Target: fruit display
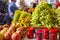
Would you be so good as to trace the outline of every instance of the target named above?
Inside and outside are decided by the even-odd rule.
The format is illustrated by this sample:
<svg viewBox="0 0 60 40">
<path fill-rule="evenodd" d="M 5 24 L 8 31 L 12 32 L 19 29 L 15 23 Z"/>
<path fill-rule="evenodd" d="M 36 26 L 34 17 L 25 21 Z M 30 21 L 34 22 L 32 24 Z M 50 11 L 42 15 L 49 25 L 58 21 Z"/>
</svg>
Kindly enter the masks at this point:
<svg viewBox="0 0 60 40">
<path fill-rule="evenodd" d="M 6 40 L 7 38 L 7 40 L 10 39 L 12 34 L 14 33 L 15 29 L 14 27 L 10 27 L 8 31 L 6 32 L 4 36 Z"/>
<path fill-rule="evenodd" d="M 14 19 L 13 19 L 12 23 L 18 22 L 20 25 L 20 27 L 28 27 L 30 23 L 31 15 L 30 13 L 23 11 L 21 11 L 17 10 L 14 15 Z"/>
<path fill-rule="evenodd" d="M 4 40 L 4 35 L 8 30 L 8 28 L 4 28 L 4 29 L 0 31 L 0 39 L 3 40 Z"/>
<path fill-rule="evenodd" d="M 30 26 L 30 24 L 31 14 L 23 11 L 20 13 L 22 13 L 19 18 L 18 22 L 20 25 L 20 27 L 26 27 Z"/>
<path fill-rule="evenodd" d="M 13 24 L 9 26 L 10 25 L 6 26 L 8 25 L 6 24 L 1 27 L 3 28 L 0 32 L 0 40 L 23 40 L 25 38 L 26 34 L 26 32 L 22 29 L 24 28 L 20 28 L 19 23 L 15 22 L 17 23 L 13 23 Z"/>
<path fill-rule="evenodd" d="M 10 39 L 15 40 L 20 40 L 20 36 L 19 32 L 16 32 L 12 34 L 12 38 Z"/>
<path fill-rule="evenodd" d="M 53 12 L 51 11 L 53 11 L 51 7 L 49 6 L 47 2 L 40 2 L 39 5 L 38 4 L 34 11 L 32 15 L 31 25 L 34 26 L 43 26 L 52 27 L 53 26 L 53 22 L 52 17 L 53 17 L 52 14 Z"/>
<path fill-rule="evenodd" d="M 17 22 L 19 24 L 20 28 L 25 27 L 30 27 L 28 26 L 32 27 L 31 26 L 35 27 L 39 26 L 37 27 L 48 27 L 46 28 L 59 27 L 60 25 L 60 13 L 59 15 L 60 11 L 59 12 L 60 8 L 60 7 L 56 9 L 53 8 L 52 5 L 47 3 L 48 2 L 43 2 L 41 1 L 35 8 L 33 12 L 32 11 L 32 16 L 30 13 L 23 11 L 17 10 L 14 15 L 14 18 L 12 22 L 13 23 Z M 31 10 L 32 10 L 32 9 L 31 8 Z"/>
<path fill-rule="evenodd" d="M 42 1 L 37 5 L 36 6 L 35 8 L 29 8 L 31 9 L 27 11 L 31 12 L 29 14 L 26 10 L 25 11 L 26 7 L 22 8 L 25 10 L 21 11 L 23 10 L 17 10 L 15 11 L 13 20 L 12 20 L 11 24 L 7 25 L 9 24 L 0 25 L 0 40 L 27 40 L 31 39 L 40 40 L 45 40 L 43 39 L 48 40 L 58 40 L 56 39 L 60 40 L 57 37 L 58 34 L 60 38 L 60 35 L 60 27 L 59 29 L 60 25 L 60 7 L 59 7 L 56 9 L 51 6 L 53 5 L 46 3 L 48 2 Z M 27 37 L 29 39 L 23 39 Z M 31 15 L 31 13 L 32 13 L 32 14 Z"/>
<path fill-rule="evenodd" d="M 0 34 L 3 35 L 7 32 L 8 28 L 4 28 L 4 29 L 0 31 Z"/>
<path fill-rule="evenodd" d="M 0 31 L 4 29 L 5 28 L 9 28 L 9 25 L 7 24 L 3 24 L 5 25 L 0 25 Z"/>
<path fill-rule="evenodd" d="M 22 29 L 18 28 L 17 28 L 16 32 L 12 34 L 12 35 L 11 39 L 14 40 L 23 40 L 24 38 L 24 33 Z"/>
<path fill-rule="evenodd" d="M 23 11 L 17 10 L 14 15 L 14 19 L 13 19 L 12 23 L 18 22 L 20 27 L 20 28 L 25 27 L 34 26 L 35 27 L 39 26 L 40 27 L 45 27 L 49 28 L 56 27 L 60 26 L 60 17 L 59 19 L 60 15 L 59 13 L 60 13 L 59 9 L 60 11 L 60 8 L 55 9 L 51 7 L 53 6 L 52 5 L 47 3 L 48 2 L 43 2 L 41 1 L 36 7 L 32 13 L 32 16 L 30 13 Z"/>
<path fill-rule="evenodd" d="M 21 13 L 20 14 L 20 10 L 16 10 L 15 15 L 14 13 L 14 18 L 12 22 L 12 23 L 17 22 L 19 18 Z"/>
<path fill-rule="evenodd" d="M 35 28 L 31 27 L 27 28 L 27 38 L 31 39 L 35 37 L 34 36 Z"/>
<path fill-rule="evenodd" d="M 9 28 L 9 26 L 10 25 L 7 24 L 3 25 L 3 28 Z"/>
<path fill-rule="evenodd" d="M 56 13 L 56 17 L 58 25 L 59 27 L 60 25 L 60 7 L 58 7 L 55 12 Z"/>
</svg>

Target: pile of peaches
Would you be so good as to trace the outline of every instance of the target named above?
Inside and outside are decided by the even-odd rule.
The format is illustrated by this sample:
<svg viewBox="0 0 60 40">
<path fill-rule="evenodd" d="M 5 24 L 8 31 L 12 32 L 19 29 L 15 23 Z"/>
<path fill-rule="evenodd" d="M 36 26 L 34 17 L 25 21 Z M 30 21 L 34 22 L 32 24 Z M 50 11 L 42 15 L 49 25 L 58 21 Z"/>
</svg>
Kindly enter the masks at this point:
<svg viewBox="0 0 60 40">
<path fill-rule="evenodd" d="M 25 38 L 26 34 L 26 32 L 21 28 L 20 28 L 18 23 L 14 23 L 10 26 L 6 24 L 2 26 L 0 26 L 0 40 L 23 40 Z"/>
</svg>

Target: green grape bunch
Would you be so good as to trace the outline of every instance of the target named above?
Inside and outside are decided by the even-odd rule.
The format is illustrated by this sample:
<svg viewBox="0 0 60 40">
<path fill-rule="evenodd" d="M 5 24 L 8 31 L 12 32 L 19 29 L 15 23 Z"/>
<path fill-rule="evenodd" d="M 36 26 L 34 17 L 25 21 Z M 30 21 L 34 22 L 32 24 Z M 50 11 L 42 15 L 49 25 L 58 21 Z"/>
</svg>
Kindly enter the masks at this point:
<svg viewBox="0 0 60 40">
<path fill-rule="evenodd" d="M 18 23 L 20 23 L 20 27 L 29 27 L 30 26 L 31 14 L 24 11 L 21 11 L 21 14 L 19 18 Z"/>
<path fill-rule="evenodd" d="M 60 7 L 58 7 L 55 12 L 56 13 L 56 17 L 58 25 L 59 27 L 60 25 Z"/>
<path fill-rule="evenodd" d="M 53 22 L 54 24 L 53 19 L 54 10 L 52 9 L 52 5 L 51 7 L 47 2 L 40 2 L 36 7 L 32 15 L 31 24 L 31 26 L 45 26 L 49 28 L 53 27 L 54 26 Z"/>
<path fill-rule="evenodd" d="M 16 10 L 14 16 L 13 21 L 12 19 L 12 23 L 17 22 L 21 14 L 20 12 L 22 12 L 20 10 Z"/>
</svg>

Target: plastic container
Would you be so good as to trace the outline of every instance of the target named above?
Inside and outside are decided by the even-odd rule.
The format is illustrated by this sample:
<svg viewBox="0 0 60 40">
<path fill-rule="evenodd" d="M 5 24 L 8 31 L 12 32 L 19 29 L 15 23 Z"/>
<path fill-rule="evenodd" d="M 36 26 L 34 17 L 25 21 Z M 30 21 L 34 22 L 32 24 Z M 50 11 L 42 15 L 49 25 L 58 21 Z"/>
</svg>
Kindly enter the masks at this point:
<svg viewBox="0 0 60 40">
<path fill-rule="evenodd" d="M 40 30 L 36 30 L 36 40 L 42 40 L 42 29 L 38 29 Z"/>
<path fill-rule="evenodd" d="M 45 28 L 43 29 L 42 40 L 49 40 L 49 29 L 48 28 Z"/>
<path fill-rule="evenodd" d="M 54 28 L 52 28 L 49 32 L 49 40 L 57 40 L 57 32 L 58 30 Z"/>
<path fill-rule="evenodd" d="M 32 39 L 34 38 L 34 28 L 30 27 L 32 28 L 28 28 L 27 31 L 27 38 Z"/>
<path fill-rule="evenodd" d="M 59 40 L 60 40 L 60 29 L 59 31 Z"/>
</svg>

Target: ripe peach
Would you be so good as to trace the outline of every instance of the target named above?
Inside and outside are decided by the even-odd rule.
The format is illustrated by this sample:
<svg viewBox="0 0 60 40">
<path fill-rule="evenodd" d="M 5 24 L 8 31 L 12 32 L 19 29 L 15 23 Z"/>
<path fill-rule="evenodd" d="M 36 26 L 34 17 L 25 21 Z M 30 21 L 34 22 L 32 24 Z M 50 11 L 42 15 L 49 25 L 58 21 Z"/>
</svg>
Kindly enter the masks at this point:
<svg viewBox="0 0 60 40">
<path fill-rule="evenodd" d="M 7 24 L 3 25 L 3 28 L 9 28 L 9 26 L 10 25 Z"/>
<path fill-rule="evenodd" d="M 20 40 L 20 34 L 15 32 L 14 34 L 13 32 L 11 39 L 14 40 Z"/>
<path fill-rule="evenodd" d="M 6 32 L 4 36 L 6 39 L 10 39 L 12 34 L 14 33 L 15 29 L 14 27 L 10 27 L 7 32 Z"/>
</svg>

